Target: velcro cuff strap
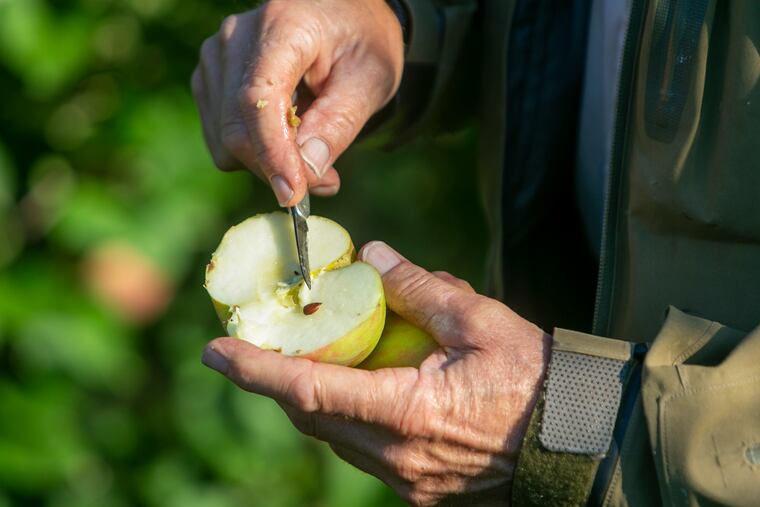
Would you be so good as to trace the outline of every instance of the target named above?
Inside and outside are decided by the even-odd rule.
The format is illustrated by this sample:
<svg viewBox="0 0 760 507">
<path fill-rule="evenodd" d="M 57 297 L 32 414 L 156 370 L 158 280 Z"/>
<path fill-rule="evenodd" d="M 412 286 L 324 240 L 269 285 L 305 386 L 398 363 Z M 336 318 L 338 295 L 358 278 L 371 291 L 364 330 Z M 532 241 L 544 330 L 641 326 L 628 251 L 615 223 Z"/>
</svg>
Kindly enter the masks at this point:
<svg viewBox="0 0 760 507">
<path fill-rule="evenodd" d="M 631 356 L 631 343 L 606 339 L 565 330 L 557 330 L 545 386 L 545 403 L 539 439 L 544 448 L 549 451 L 590 455 L 600 460 L 605 456 L 610 446 L 627 372 L 628 362 Z"/>
<path fill-rule="evenodd" d="M 512 492 L 512 504 L 516 506 L 561 505 L 571 506 L 585 504 L 600 462 L 610 447 L 621 399 L 631 370 L 630 366 L 634 344 L 556 328 L 554 335 L 552 355 L 542 393 L 530 420 L 516 468 Z"/>
</svg>

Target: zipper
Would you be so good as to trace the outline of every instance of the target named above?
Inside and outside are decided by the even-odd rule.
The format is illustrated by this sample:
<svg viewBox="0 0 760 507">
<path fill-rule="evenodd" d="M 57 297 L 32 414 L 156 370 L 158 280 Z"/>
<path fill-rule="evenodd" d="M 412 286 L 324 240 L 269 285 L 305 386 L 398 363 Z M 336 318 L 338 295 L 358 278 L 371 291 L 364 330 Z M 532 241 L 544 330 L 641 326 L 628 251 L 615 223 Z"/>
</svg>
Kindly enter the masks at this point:
<svg viewBox="0 0 760 507">
<path fill-rule="evenodd" d="M 599 271 L 592 333 L 598 336 L 609 336 L 611 315 L 612 297 L 614 286 L 614 268 L 619 208 L 623 178 L 622 166 L 626 140 L 628 116 L 630 108 L 634 75 L 646 9 L 648 0 L 634 0 L 631 8 L 631 12 L 619 68 L 620 74 L 618 85 L 610 164 L 606 188 Z M 618 414 L 616 441 L 609 453 L 599 464 L 586 505 L 594 507 L 603 505 L 620 458 L 619 452 L 633 405 Z M 636 384 L 635 395 L 629 397 L 634 403 L 638 396 L 638 389 L 640 381 L 640 363 L 634 366 L 633 379 Z M 624 415 L 625 424 L 621 424 L 620 418 Z"/>
<path fill-rule="evenodd" d="M 619 210 L 619 202 L 623 177 L 621 169 L 627 131 L 627 123 L 634 74 L 647 0 L 634 0 L 632 6 L 622 54 L 619 64 L 620 74 L 618 85 L 610 162 L 606 187 L 598 277 L 592 333 L 599 336 L 609 336 L 610 313 L 614 286 L 613 279 L 615 246 L 617 242 L 617 226 Z"/>
</svg>

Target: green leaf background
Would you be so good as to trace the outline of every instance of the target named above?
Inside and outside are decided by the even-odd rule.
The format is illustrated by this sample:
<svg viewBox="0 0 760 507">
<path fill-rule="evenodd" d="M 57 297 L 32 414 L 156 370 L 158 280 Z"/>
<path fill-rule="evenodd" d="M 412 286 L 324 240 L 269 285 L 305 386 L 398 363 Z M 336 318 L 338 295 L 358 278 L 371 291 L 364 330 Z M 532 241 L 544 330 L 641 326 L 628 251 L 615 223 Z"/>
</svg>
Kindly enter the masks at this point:
<svg viewBox="0 0 760 507">
<path fill-rule="evenodd" d="M 167 507 L 280 506 L 378 506 L 402 504 L 384 484 L 338 460 L 326 445 L 298 434 L 274 402 L 238 390 L 198 362 L 205 343 L 222 332 L 202 286 L 205 263 L 227 227 L 253 214 L 278 208 L 270 191 L 250 174 L 217 172 L 202 142 L 198 116 L 188 89 L 201 41 L 216 30 L 224 16 L 251 7 L 244 1 L 162 0 L 0 0 L 0 507 L 20 505 L 61 507 L 142 505 Z M 338 197 L 312 200 L 313 212 L 342 222 L 358 245 L 381 238 L 424 267 L 449 271 L 479 286 L 484 252 L 484 228 L 476 190 L 474 133 L 468 131 L 433 139 L 419 139 L 391 153 L 368 144 L 355 146 L 336 163 L 344 182 Z M 138 324 L 125 319 L 92 293 L 83 282 L 82 261 L 93 248 L 113 240 L 129 245 L 152 262 L 175 287 L 172 300 L 159 317 Z"/>
</svg>

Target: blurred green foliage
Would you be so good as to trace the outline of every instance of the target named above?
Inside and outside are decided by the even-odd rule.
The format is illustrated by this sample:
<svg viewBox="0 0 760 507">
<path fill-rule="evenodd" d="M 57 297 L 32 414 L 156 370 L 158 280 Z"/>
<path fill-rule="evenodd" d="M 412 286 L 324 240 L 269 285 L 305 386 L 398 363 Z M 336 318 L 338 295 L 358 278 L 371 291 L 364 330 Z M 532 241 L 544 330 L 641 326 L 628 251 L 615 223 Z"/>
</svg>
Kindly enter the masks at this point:
<svg viewBox="0 0 760 507">
<path fill-rule="evenodd" d="M 0 505 L 209 507 L 249 505 L 368 506 L 393 505 L 399 501 L 379 482 L 341 462 L 323 444 L 299 435 L 272 401 L 239 391 L 198 362 L 204 343 L 222 332 L 202 287 L 204 264 L 226 228 L 250 215 L 277 208 L 269 190 L 249 174 L 216 172 L 205 150 L 188 84 L 202 40 L 214 32 L 225 15 L 250 8 L 244 1 L 164 0 L 0 0 Z M 384 239 L 427 268 L 448 270 L 478 285 L 484 248 L 483 227 L 476 194 L 472 133 L 418 141 L 390 154 L 368 145 L 354 147 L 337 164 L 344 180 L 340 195 L 330 199 L 313 199 L 312 210 L 344 224 L 358 246 L 371 239 Z M 153 305 L 154 314 L 132 314 L 98 287 L 130 274 L 128 262 L 119 261 L 97 271 L 87 270 L 95 253 L 107 244 L 122 244 L 151 267 L 168 298 Z M 162 291 L 139 285 L 129 293 L 140 305 Z"/>
</svg>

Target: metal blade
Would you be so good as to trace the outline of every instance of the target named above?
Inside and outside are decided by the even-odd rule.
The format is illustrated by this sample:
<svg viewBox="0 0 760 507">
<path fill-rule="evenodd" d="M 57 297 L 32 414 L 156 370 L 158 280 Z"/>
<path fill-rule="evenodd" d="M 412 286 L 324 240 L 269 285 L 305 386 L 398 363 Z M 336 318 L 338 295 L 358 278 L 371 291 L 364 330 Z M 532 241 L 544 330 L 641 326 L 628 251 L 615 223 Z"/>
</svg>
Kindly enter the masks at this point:
<svg viewBox="0 0 760 507">
<path fill-rule="evenodd" d="M 308 228 L 307 219 L 310 215 L 310 209 L 309 194 L 307 192 L 303 199 L 296 206 L 289 208 L 293 221 L 298 258 L 302 277 L 307 286 L 311 289 L 311 284 L 309 260 L 308 247 Z"/>
</svg>

